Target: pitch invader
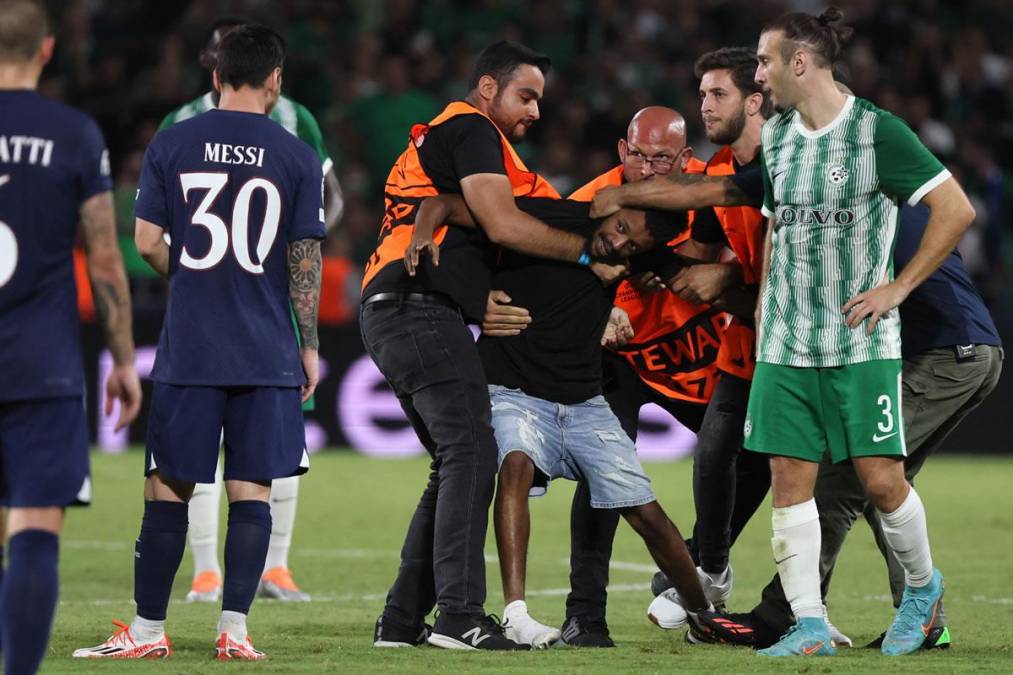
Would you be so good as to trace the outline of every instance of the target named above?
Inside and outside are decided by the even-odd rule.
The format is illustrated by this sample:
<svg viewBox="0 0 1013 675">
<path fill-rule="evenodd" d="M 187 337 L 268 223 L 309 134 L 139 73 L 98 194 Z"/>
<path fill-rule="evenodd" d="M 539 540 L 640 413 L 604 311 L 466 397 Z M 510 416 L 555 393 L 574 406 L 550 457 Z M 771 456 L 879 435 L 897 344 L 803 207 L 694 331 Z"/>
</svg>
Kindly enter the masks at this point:
<svg viewBox="0 0 1013 675">
<path fill-rule="evenodd" d="M 189 504 L 189 519 L 188 542 L 194 564 L 193 581 L 186 597 L 188 601 L 218 602 L 222 589 L 221 570 L 218 559 L 218 530 L 222 475 L 220 462 L 212 484 L 197 484 Z M 295 523 L 298 499 L 299 476 L 274 481 L 271 494 L 272 537 L 258 595 L 284 601 L 309 601 L 310 596 L 297 587 L 289 567 L 288 558 Z M 325 186 L 324 195 L 325 223 L 328 232 L 336 225 L 343 209 L 342 193 L 318 123 L 307 108 L 284 95 L 279 95 L 278 100 L 268 113 L 269 118 L 314 149 L 321 163 Z M 218 107 L 219 93 L 213 89 L 167 114 L 159 126 L 159 131 Z M 209 29 L 209 37 L 199 59 L 200 66 L 210 73 L 214 70 L 217 50 L 222 38 L 229 30 L 248 22 L 238 18 L 227 17 L 215 21 Z M 314 411 L 314 399 L 310 398 L 303 405 L 303 411 Z"/>
<path fill-rule="evenodd" d="M 99 646 L 75 651 L 75 658 L 146 658 L 172 654 L 164 623 L 172 584 L 183 554 L 188 523 L 187 504 L 196 483 L 213 482 L 221 433 L 224 429 L 224 479 L 229 502 L 222 611 L 217 630 L 216 658 L 255 660 L 265 658 L 248 639 L 246 620 L 265 562 L 271 529 L 269 501 L 272 480 L 303 473 L 308 469 L 301 404 L 313 394 L 318 378 L 317 314 L 321 268 L 320 239 L 324 236 L 321 167 L 311 149 L 265 116 L 279 96 L 284 49 L 282 38 L 268 28 L 246 25 L 229 32 L 222 41 L 214 74 L 215 87 L 221 92 L 220 107 L 158 133 L 147 149 L 135 211 L 137 248 L 154 269 L 170 279 L 170 297 L 152 375 L 155 384 L 148 428 L 144 517 L 135 550 L 135 617 Z M 224 162 L 222 146 L 257 148 L 252 163 Z M 302 340 L 300 350 L 290 324 L 289 302 L 294 308 Z M 171 247 L 163 238 L 171 233 Z"/>
<path fill-rule="evenodd" d="M 81 358 L 72 251 L 79 230 L 87 252 L 88 270 L 98 313 L 115 365 L 106 383 L 106 411 L 109 415 L 114 398 L 122 402 L 116 428 L 122 429 L 137 416 L 142 394 L 135 369 L 129 291 L 116 237 L 108 157 L 101 132 L 93 119 L 35 93 L 41 73 L 55 46 L 44 11 L 34 1 L 5 2 L 0 27 L 0 502 L 7 511 L 8 559 L 0 596 L 5 673 L 35 673 L 45 655 L 58 595 L 58 538 L 66 506 L 88 503 L 91 498 L 84 374 Z"/>
</svg>

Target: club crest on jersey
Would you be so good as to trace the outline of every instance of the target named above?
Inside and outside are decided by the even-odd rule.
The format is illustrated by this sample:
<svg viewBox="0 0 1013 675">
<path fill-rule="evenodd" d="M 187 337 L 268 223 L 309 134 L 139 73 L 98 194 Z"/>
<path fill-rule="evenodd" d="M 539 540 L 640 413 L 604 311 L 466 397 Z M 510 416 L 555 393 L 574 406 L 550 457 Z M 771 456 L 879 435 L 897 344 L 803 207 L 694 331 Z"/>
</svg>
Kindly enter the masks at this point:
<svg viewBox="0 0 1013 675">
<path fill-rule="evenodd" d="M 849 174 L 848 170 L 841 164 L 835 164 L 828 167 L 827 178 L 828 183 L 835 186 L 840 186 L 847 182 Z"/>
</svg>

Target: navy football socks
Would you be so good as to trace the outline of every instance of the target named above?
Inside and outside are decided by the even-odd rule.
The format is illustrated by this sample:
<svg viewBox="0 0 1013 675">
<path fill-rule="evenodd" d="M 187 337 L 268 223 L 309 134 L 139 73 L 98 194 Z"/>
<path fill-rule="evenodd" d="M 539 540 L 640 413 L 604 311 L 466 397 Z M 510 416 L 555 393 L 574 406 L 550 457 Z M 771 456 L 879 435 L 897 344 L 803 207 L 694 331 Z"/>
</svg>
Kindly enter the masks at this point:
<svg viewBox="0 0 1013 675">
<path fill-rule="evenodd" d="M 188 504 L 180 502 L 158 501 L 146 501 L 140 534 L 135 544 L 135 585 L 134 596 L 138 616 L 150 620 L 165 621 L 173 582 L 184 552 L 188 522 Z"/>
<path fill-rule="evenodd" d="M 0 618 L 2 622 L 4 653 L 4 672 L 13 675 L 37 672 L 46 652 L 58 597 L 58 538 L 56 534 L 44 530 L 28 529 L 11 536 L 8 545 L 9 560 L 0 595 Z"/>
<path fill-rule="evenodd" d="M 228 527 L 225 544 L 223 603 L 222 610 L 247 614 L 254 598 L 262 575 L 269 545 L 272 523 L 269 502 L 254 500 L 233 501 L 229 506 Z"/>
</svg>

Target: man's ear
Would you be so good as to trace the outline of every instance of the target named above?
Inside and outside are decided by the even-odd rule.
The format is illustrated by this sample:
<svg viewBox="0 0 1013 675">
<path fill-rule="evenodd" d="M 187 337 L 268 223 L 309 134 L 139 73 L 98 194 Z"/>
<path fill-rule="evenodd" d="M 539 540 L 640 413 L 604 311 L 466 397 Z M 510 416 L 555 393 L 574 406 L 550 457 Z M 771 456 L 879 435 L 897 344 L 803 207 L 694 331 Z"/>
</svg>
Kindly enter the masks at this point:
<svg viewBox="0 0 1013 675">
<path fill-rule="evenodd" d="M 744 106 L 746 115 L 749 116 L 753 116 L 759 113 L 763 106 L 763 102 L 764 98 L 762 93 L 753 93 L 746 97 Z"/>
<path fill-rule="evenodd" d="M 680 153 L 678 159 L 679 166 L 681 171 L 684 172 L 689 162 L 693 156 L 693 150 L 691 146 L 686 146 Z"/>
<path fill-rule="evenodd" d="M 498 84 L 493 76 L 487 75 L 483 75 L 480 79 L 477 88 L 478 93 L 485 101 L 490 102 L 495 99 L 498 93 Z"/>
<path fill-rule="evenodd" d="M 55 37 L 52 35 L 46 35 L 43 39 L 40 45 L 38 56 L 40 61 L 40 65 L 44 66 L 50 62 L 53 54 L 55 43 Z"/>
<path fill-rule="evenodd" d="M 623 164 L 625 163 L 628 151 L 628 144 L 625 138 L 620 138 L 617 144 L 617 150 L 620 163 Z"/>
<path fill-rule="evenodd" d="M 791 66 L 793 71 L 796 76 L 802 76 L 807 70 L 810 64 L 810 54 L 803 49 L 797 49 L 791 59 Z"/>
</svg>

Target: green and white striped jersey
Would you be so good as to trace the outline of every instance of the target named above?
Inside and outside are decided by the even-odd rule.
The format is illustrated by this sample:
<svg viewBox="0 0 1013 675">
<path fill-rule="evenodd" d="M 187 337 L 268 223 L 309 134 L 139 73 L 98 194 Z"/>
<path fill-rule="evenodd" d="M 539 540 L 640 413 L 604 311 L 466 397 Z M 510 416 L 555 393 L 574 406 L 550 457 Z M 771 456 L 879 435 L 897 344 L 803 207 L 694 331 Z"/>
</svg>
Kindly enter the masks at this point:
<svg viewBox="0 0 1013 675">
<path fill-rule="evenodd" d="M 320 159 L 323 173 L 327 174 L 333 164 L 323 140 L 319 125 L 308 108 L 282 94 L 268 117 L 312 147 Z M 211 91 L 204 95 L 187 103 L 166 115 L 159 127 L 159 131 L 176 123 L 193 117 L 216 107 Z"/>
<path fill-rule="evenodd" d="M 850 97 L 832 123 L 814 132 L 804 127 L 798 112 L 791 109 L 770 119 L 763 127 L 761 162 L 765 189 L 763 215 L 774 219 L 772 255 L 761 305 L 757 361 L 799 367 L 830 367 L 883 359 L 901 359 L 900 318 L 896 308 L 881 319 L 871 337 L 866 334 L 866 323 L 855 329 L 847 328 L 841 308 L 850 298 L 893 278 L 892 257 L 901 199 L 913 205 L 950 175 L 902 120 L 862 99 Z"/>
</svg>

